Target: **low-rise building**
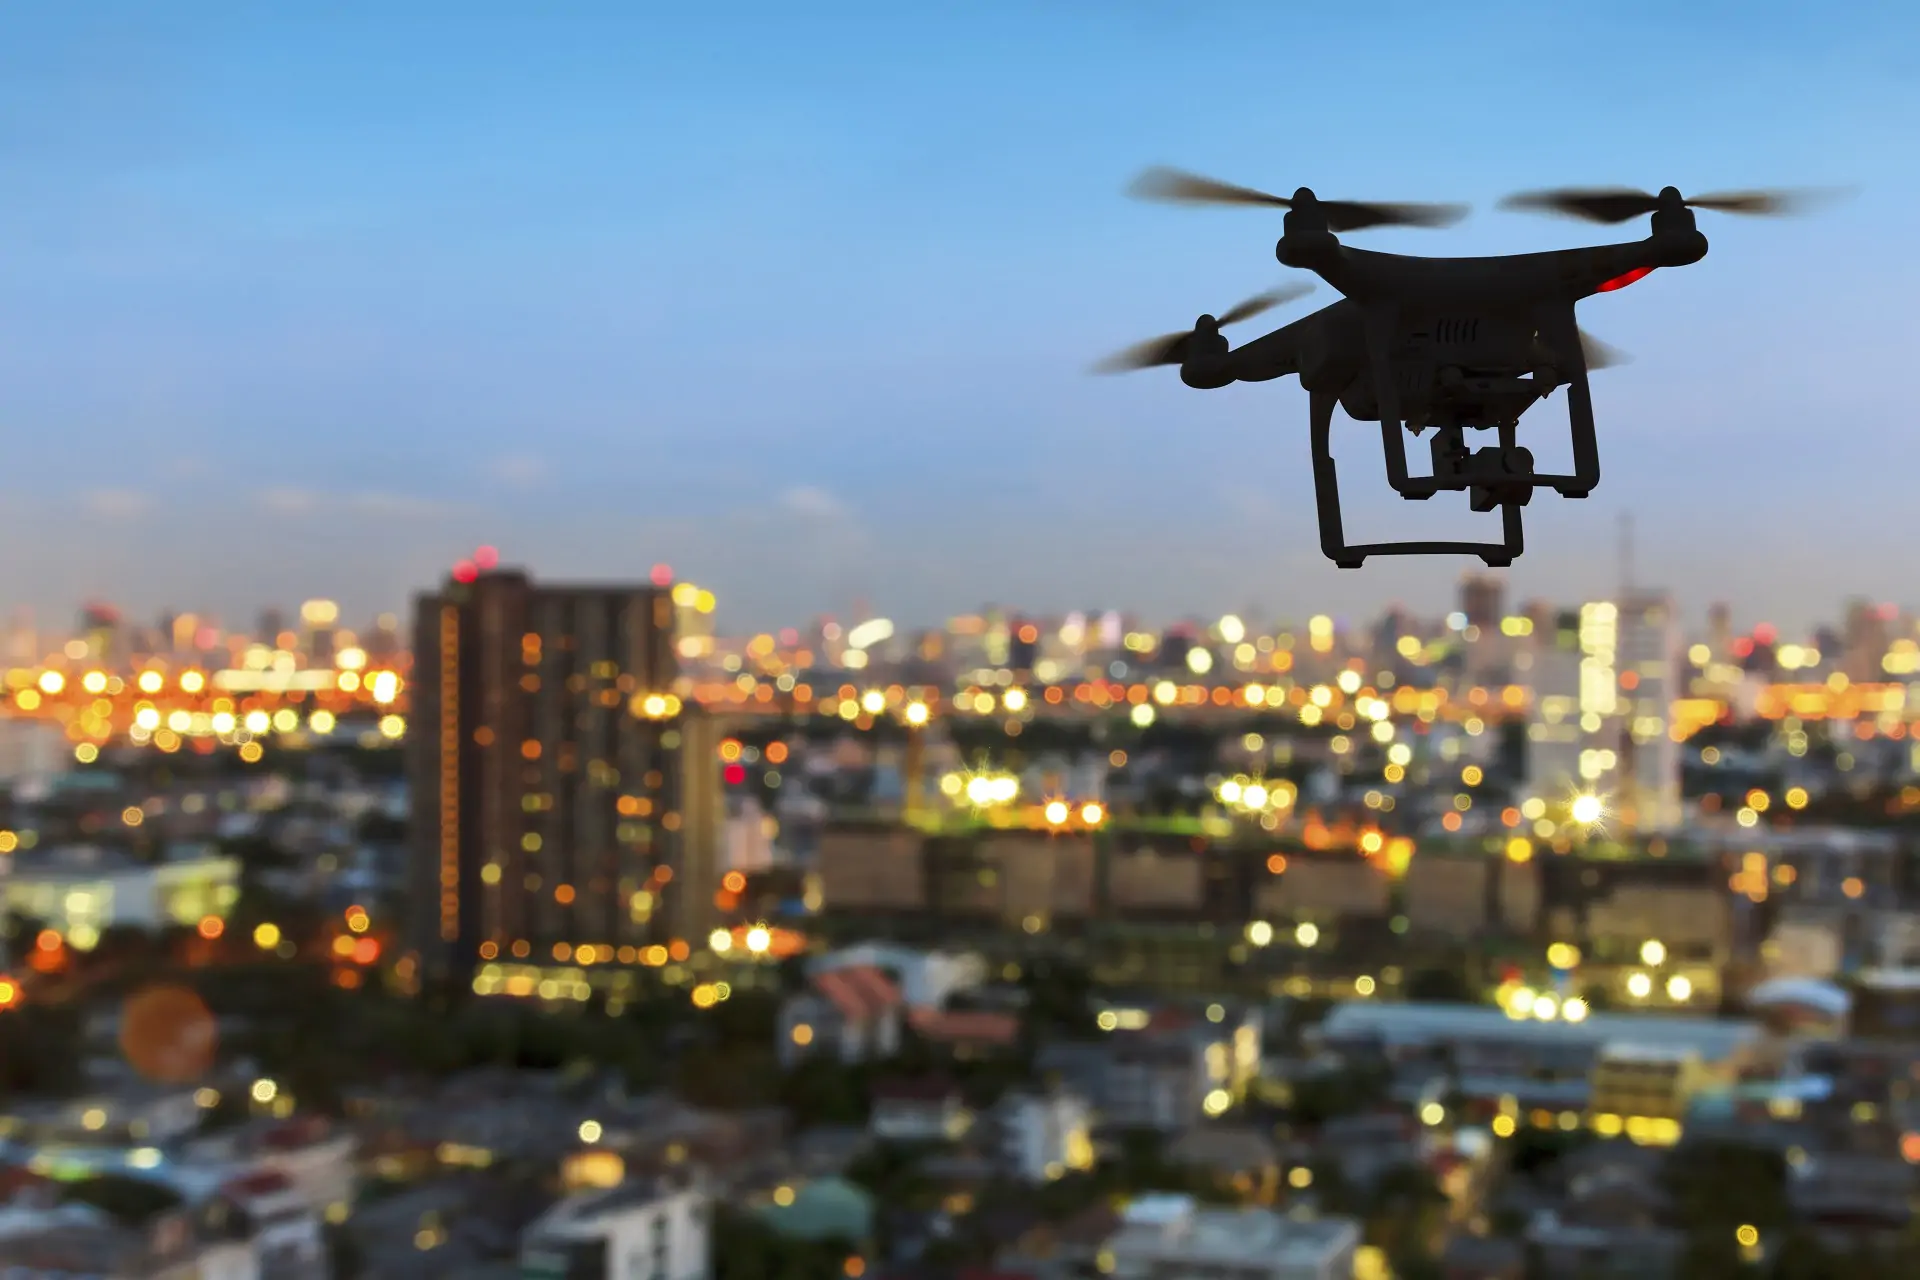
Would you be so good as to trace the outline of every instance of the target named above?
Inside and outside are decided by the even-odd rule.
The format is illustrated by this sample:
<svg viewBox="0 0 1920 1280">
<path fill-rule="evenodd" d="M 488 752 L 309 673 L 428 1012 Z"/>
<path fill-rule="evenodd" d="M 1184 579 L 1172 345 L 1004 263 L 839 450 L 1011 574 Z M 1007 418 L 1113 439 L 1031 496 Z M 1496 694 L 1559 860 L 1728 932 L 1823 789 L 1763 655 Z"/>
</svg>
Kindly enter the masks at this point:
<svg viewBox="0 0 1920 1280">
<path fill-rule="evenodd" d="M 522 1274 L 532 1280 L 603 1280 L 607 1277 L 644 1277 L 648 1280 L 704 1280 L 711 1268 L 711 1204 L 705 1192 L 694 1186 L 655 1180 L 635 1180 L 613 1188 L 572 1196 L 553 1206 L 524 1232 L 521 1251 Z"/>
<path fill-rule="evenodd" d="M 958 1141 L 972 1129 L 975 1118 L 958 1088 L 950 1082 L 937 1079 L 884 1081 L 874 1087 L 869 1122 L 870 1131 L 879 1141 L 906 1144 Z"/>
<path fill-rule="evenodd" d="M 1206 1209 L 1187 1196 L 1158 1195 L 1143 1197 L 1129 1206 L 1118 1229 L 1102 1244 L 1098 1261 L 1101 1269 L 1121 1280 L 1157 1280 L 1171 1276 L 1232 1276 L 1240 1280 L 1344 1280 L 1352 1275 L 1361 1235 L 1358 1223 L 1348 1218 L 1288 1216 L 1268 1209 Z"/>
<path fill-rule="evenodd" d="M 239 864 L 236 859 L 207 854 L 194 847 L 190 854 L 155 863 L 138 862 L 123 851 L 90 845 L 74 845 L 15 856 L 10 874 L 0 881 L 0 901 L 7 912 L 41 921 L 77 949 L 90 950 L 107 928 L 128 927 L 154 931 L 171 926 L 193 926 L 210 917 L 224 918 L 238 899 Z"/>
<path fill-rule="evenodd" d="M 808 989 L 789 997 L 779 1009 L 776 1042 L 782 1066 L 788 1070 L 810 1056 L 827 1054 L 846 1064 L 887 1060 L 899 1053 L 904 1013 L 900 989 L 885 973 L 872 965 L 846 965 L 818 969 L 810 975 Z"/>
<path fill-rule="evenodd" d="M 1040 1183 L 1055 1180 L 1071 1172 L 1092 1169 L 1095 1158 L 1091 1135 L 1092 1111 L 1085 1099 L 1068 1090 L 1057 1088 L 1041 1093 L 1018 1092 L 1005 1095 L 995 1109 L 1002 1165 L 1009 1175 L 1023 1182 Z"/>
</svg>

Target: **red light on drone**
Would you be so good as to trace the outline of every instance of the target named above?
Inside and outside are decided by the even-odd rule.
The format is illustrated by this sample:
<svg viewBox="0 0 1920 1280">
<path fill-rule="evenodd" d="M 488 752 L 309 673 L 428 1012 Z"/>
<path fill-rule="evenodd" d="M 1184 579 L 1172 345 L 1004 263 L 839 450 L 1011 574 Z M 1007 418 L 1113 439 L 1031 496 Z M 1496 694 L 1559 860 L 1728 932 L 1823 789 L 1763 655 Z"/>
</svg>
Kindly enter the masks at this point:
<svg viewBox="0 0 1920 1280">
<path fill-rule="evenodd" d="M 452 574 L 453 579 L 457 582 L 465 584 L 474 582 L 478 575 L 478 568 L 472 560 L 462 560 L 453 567 Z"/>
<path fill-rule="evenodd" d="M 1756 643 L 1763 645 L 1772 645 L 1778 637 L 1777 629 L 1771 624 L 1762 622 L 1756 626 L 1753 633 L 1753 637 Z"/>
<path fill-rule="evenodd" d="M 732 763 L 727 765 L 723 771 L 725 782 L 729 785 L 740 785 L 745 781 L 746 773 L 745 767 L 738 763 Z"/>
<path fill-rule="evenodd" d="M 654 585 L 663 587 L 671 585 L 673 581 L 673 573 L 670 566 L 663 563 L 654 565 L 651 572 L 651 580 Z"/>
<path fill-rule="evenodd" d="M 1596 292 L 1608 292 L 1624 288 L 1648 276 L 1654 268 L 1647 266 L 1640 266 L 1600 284 Z"/>
<path fill-rule="evenodd" d="M 480 570 L 489 571 L 495 568 L 499 562 L 499 554 L 497 549 L 489 544 L 477 549 L 472 560 Z"/>
</svg>

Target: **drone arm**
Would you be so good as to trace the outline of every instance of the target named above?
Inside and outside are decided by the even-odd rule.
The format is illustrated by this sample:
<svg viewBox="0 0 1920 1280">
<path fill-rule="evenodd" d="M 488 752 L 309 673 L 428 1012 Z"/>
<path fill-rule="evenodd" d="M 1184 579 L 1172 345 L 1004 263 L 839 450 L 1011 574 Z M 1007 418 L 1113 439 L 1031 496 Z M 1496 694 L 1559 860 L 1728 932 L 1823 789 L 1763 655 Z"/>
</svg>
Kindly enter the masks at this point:
<svg viewBox="0 0 1920 1280">
<path fill-rule="evenodd" d="M 1704 258 L 1708 246 L 1704 235 L 1689 226 L 1683 229 L 1659 231 L 1645 240 L 1569 251 L 1564 259 L 1562 282 L 1571 284 L 1573 300 L 1623 288 L 1638 281 L 1658 269 L 1690 265 Z"/>
<path fill-rule="evenodd" d="M 1243 344 L 1229 353 L 1226 361 L 1234 380 L 1246 382 L 1262 382 L 1296 374 L 1300 371 L 1301 355 L 1296 330 L 1290 325 Z"/>
</svg>

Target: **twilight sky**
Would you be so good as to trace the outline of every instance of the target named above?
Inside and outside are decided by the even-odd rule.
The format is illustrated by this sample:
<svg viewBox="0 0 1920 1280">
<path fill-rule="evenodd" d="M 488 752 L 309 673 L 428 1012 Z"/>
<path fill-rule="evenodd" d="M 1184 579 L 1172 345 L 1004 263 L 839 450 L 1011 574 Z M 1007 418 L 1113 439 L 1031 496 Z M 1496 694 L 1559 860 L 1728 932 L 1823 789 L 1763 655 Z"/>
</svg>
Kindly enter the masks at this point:
<svg viewBox="0 0 1920 1280">
<path fill-rule="evenodd" d="M 355 616 L 396 605 L 482 540 L 546 576 L 633 577 L 661 559 L 720 594 L 724 625 L 766 625 L 854 605 L 921 621 L 994 600 L 1038 609 L 1120 605 L 1157 617 L 1252 608 L 1288 616 L 1444 606 L 1465 561 L 1400 559 L 1337 572 L 1316 549 L 1302 394 L 1292 382 L 1193 393 L 1172 372 L 1092 379 L 1092 359 L 1276 283 L 1277 216 L 1137 205 L 1119 192 L 1140 166 L 1164 162 L 1283 192 L 1305 182 L 1326 196 L 1472 200 L 1477 214 L 1453 231 L 1372 232 L 1355 240 L 1379 249 L 1474 254 L 1603 242 L 1608 230 L 1494 211 L 1499 195 L 1545 184 L 1861 184 L 1860 197 L 1802 222 L 1703 217 L 1710 257 L 1581 307 L 1583 325 L 1638 359 L 1595 377 L 1605 479 L 1586 503 L 1536 498 L 1514 591 L 1572 601 L 1615 582 L 1620 513 L 1634 514 L 1639 579 L 1672 587 L 1696 619 L 1715 597 L 1790 626 L 1832 613 L 1849 593 L 1920 605 L 1910 566 L 1920 524 L 1910 369 L 1919 355 L 1920 7 L 1909 0 L 1559 0 L 1282 5 L 1266 0 L 973 0 L 969 4 L 376 0 L 326 6 L 128 0 L 4 6 L 0 45 L 0 603 L 63 620 L 83 597 L 251 615 L 262 604 L 331 594 Z M 1457 498 L 1405 504 L 1386 491 L 1375 434 L 1350 425 L 1342 478 L 1355 534 L 1454 536 L 1493 526 Z M 1543 465 L 1566 459 L 1560 397 L 1522 424 Z"/>
</svg>

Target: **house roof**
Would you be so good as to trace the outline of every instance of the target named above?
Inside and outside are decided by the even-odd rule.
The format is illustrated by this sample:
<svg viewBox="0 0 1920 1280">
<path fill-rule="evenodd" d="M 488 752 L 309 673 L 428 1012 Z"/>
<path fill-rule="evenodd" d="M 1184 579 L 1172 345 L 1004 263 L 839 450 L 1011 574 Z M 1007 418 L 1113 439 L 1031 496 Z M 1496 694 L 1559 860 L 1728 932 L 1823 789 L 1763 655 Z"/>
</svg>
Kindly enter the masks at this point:
<svg viewBox="0 0 1920 1280">
<path fill-rule="evenodd" d="M 854 965 L 820 971 L 812 976 L 812 986 L 834 1005 L 843 1018 L 856 1023 L 868 1022 L 901 1005 L 901 995 L 897 986 L 878 967 Z"/>
<path fill-rule="evenodd" d="M 931 1009 L 915 1009 L 909 1015 L 910 1024 L 917 1033 L 927 1039 L 946 1043 L 963 1042 L 1006 1045 L 1018 1040 L 1019 1020 L 1016 1015 L 984 1010 L 947 1011 Z"/>
</svg>

